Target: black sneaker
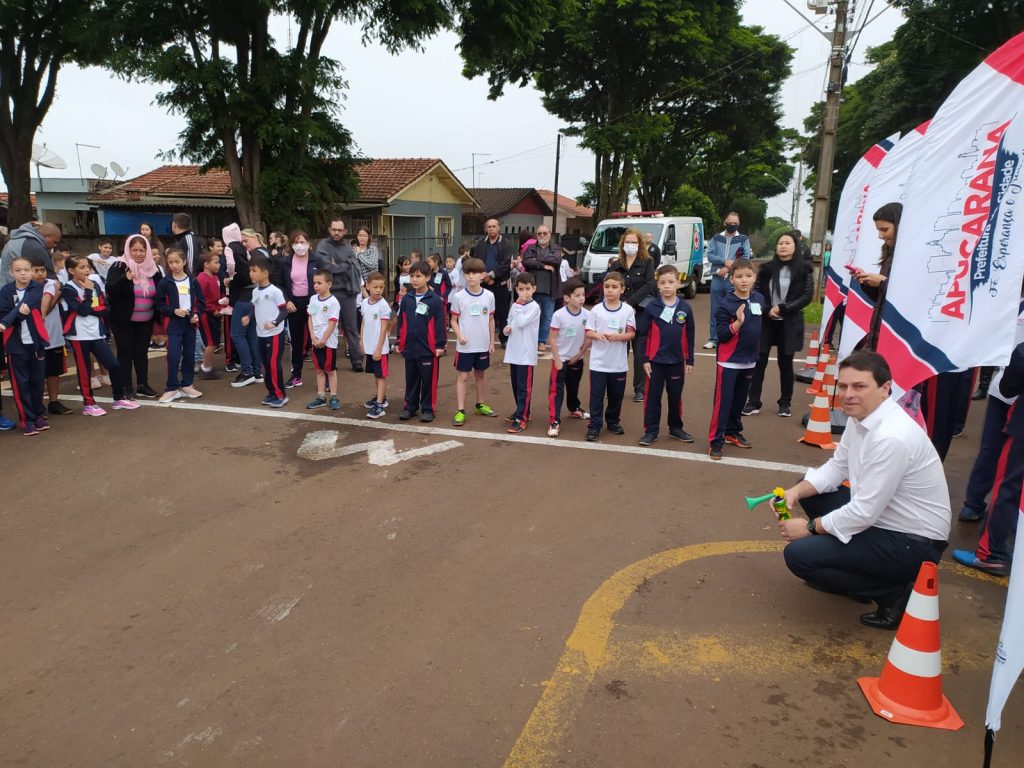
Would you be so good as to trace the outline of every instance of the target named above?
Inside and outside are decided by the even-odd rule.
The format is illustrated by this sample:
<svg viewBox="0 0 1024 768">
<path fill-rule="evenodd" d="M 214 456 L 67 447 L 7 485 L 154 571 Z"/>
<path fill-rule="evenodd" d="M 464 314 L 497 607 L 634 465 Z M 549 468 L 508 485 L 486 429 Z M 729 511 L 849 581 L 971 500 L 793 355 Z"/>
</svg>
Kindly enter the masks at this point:
<svg viewBox="0 0 1024 768">
<path fill-rule="evenodd" d="M 596 441 L 599 437 L 600 431 L 599 429 L 588 429 L 585 436 L 585 439 L 590 442 Z"/>
<path fill-rule="evenodd" d="M 709 456 L 712 461 L 717 461 L 722 459 L 723 455 L 723 448 L 721 444 L 711 444 L 709 451 Z"/>
<path fill-rule="evenodd" d="M 250 373 L 240 373 L 231 381 L 231 386 L 237 388 L 243 387 L 254 383 L 258 380 Z"/>
<path fill-rule="evenodd" d="M 644 394 L 643 390 L 635 390 L 633 397 L 633 402 L 644 402 Z"/>
<path fill-rule="evenodd" d="M 428 411 L 424 411 L 421 415 L 419 421 L 425 423 L 429 423 L 435 421 L 435 413 Z"/>
<path fill-rule="evenodd" d="M 225 371 L 229 373 L 236 373 L 240 371 L 240 366 L 235 363 L 228 363 L 225 367 Z"/>
<path fill-rule="evenodd" d="M 140 385 L 136 390 L 136 395 L 140 397 L 149 398 L 154 398 L 160 395 L 148 385 Z"/>
<path fill-rule="evenodd" d="M 752 444 L 741 434 L 731 435 L 726 434 L 725 437 L 725 442 L 741 448 L 748 449 L 752 448 Z"/>
<path fill-rule="evenodd" d="M 669 436 L 684 443 L 694 443 L 694 438 L 691 434 L 680 428 L 681 429 L 669 429 Z"/>
<path fill-rule="evenodd" d="M 625 431 L 621 424 L 622 423 L 609 423 L 607 426 L 608 430 L 614 434 L 618 435 L 622 435 Z"/>
<path fill-rule="evenodd" d="M 415 410 L 403 409 L 400 414 L 399 417 L 400 420 L 405 421 L 410 420 L 418 412 Z"/>
<path fill-rule="evenodd" d="M 751 416 L 760 413 L 760 406 L 756 406 L 748 402 L 744 407 L 741 412 L 742 416 Z"/>
<path fill-rule="evenodd" d="M 657 433 L 647 432 L 639 439 L 638 444 L 645 447 L 652 445 L 657 439 Z"/>
<path fill-rule="evenodd" d="M 74 412 L 58 400 L 49 402 L 48 407 L 49 414 L 58 415 L 68 415 Z"/>
<path fill-rule="evenodd" d="M 778 416 L 787 418 L 792 416 L 791 407 L 788 405 L 780 405 L 778 411 Z"/>
</svg>

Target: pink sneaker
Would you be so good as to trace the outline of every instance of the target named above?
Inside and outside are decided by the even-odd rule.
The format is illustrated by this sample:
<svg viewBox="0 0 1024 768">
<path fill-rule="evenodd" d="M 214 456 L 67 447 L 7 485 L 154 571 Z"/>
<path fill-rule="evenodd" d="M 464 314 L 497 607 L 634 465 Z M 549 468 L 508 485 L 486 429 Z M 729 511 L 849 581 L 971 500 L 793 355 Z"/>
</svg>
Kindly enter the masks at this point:
<svg viewBox="0 0 1024 768">
<path fill-rule="evenodd" d="M 179 392 L 186 397 L 191 399 L 195 399 L 201 397 L 202 393 L 198 390 L 190 385 L 186 387 L 182 387 Z"/>
<path fill-rule="evenodd" d="M 138 402 L 130 399 L 123 399 L 119 400 L 115 400 L 111 406 L 113 410 L 133 410 L 140 407 Z"/>
<path fill-rule="evenodd" d="M 90 416 L 97 416 L 95 417 L 106 415 L 106 411 L 98 405 L 86 405 L 83 409 L 83 415 Z"/>
</svg>

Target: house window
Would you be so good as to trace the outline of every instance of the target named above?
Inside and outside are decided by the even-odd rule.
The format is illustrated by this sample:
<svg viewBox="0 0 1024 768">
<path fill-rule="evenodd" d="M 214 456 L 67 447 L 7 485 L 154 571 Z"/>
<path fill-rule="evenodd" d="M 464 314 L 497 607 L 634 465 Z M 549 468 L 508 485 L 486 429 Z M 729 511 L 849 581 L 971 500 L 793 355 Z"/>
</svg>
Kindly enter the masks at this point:
<svg viewBox="0 0 1024 768">
<path fill-rule="evenodd" d="M 436 217 L 435 224 L 435 237 L 439 239 L 443 238 L 445 242 L 451 242 L 454 234 L 454 217 Z"/>
<path fill-rule="evenodd" d="M 373 235 L 372 222 L 371 217 L 353 217 L 351 221 L 351 228 L 353 236 L 357 233 L 360 228 L 364 228 Z"/>
</svg>

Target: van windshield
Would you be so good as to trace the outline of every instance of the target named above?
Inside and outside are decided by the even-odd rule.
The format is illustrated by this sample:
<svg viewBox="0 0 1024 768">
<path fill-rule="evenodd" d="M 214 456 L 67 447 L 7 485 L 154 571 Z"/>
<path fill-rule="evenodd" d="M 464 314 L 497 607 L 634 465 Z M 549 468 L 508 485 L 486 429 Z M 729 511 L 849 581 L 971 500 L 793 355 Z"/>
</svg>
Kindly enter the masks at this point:
<svg viewBox="0 0 1024 768">
<path fill-rule="evenodd" d="M 660 238 L 664 225 L 659 223 L 645 223 L 619 223 L 607 225 L 599 225 L 593 236 L 590 246 L 590 250 L 595 253 L 617 254 L 619 241 L 626 229 L 633 228 L 644 234 L 648 233 L 652 234 L 654 244 L 660 243 Z"/>
</svg>

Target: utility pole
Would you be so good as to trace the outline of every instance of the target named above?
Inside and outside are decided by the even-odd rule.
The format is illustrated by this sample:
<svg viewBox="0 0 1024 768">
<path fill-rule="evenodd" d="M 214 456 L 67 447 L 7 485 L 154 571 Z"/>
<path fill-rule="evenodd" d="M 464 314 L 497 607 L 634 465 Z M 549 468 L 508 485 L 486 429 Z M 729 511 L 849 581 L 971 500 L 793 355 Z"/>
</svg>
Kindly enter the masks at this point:
<svg viewBox="0 0 1024 768">
<path fill-rule="evenodd" d="M 835 7 L 835 23 L 832 37 L 824 115 L 821 137 L 821 147 L 817 171 L 817 182 L 814 201 L 810 239 L 812 258 L 823 258 L 829 214 L 838 118 L 838 111 L 843 81 L 847 27 L 848 0 L 837 0 Z M 820 279 L 815 299 L 820 296 Z"/>
<path fill-rule="evenodd" d="M 552 215 L 552 223 L 551 230 L 553 241 L 557 231 L 558 195 L 560 160 L 560 144 L 562 136 L 559 131 L 556 140 L 556 153 L 555 170 L 553 194 Z"/>
<path fill-rule="evenodd" d="M 800 198 L 803 178 L 802 177 L 802 158 L 798 162 L 796 181 L 793 193 L 791 220 L 792 225 L 794 229 L 799 229 L 799 220 Z"/>
</svg>

